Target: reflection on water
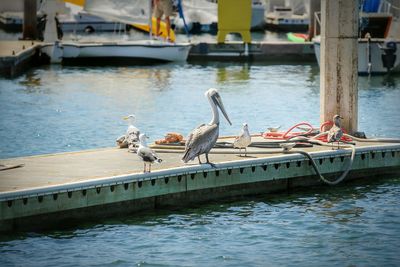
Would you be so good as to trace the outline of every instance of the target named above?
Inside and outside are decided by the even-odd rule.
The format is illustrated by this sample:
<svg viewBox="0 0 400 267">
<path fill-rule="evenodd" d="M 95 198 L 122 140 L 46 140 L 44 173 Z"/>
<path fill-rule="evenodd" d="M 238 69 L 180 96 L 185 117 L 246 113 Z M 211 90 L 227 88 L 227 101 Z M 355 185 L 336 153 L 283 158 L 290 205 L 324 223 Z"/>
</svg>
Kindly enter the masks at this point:
<svg viewBox="0 0 400 267">
<path fill-rule="evenodd" d="M 136 114 L 138 127 L 154 140 L 172 131 L 180 132 L 184 135 L 199 124 L 210 120 L 211 112 L 203 92 L 212 86 L 219 89 L 233 124 L 232 128 L 222 121 L 221 134 L 226 135 L 237 134 L 243 122 L 247 122 L 251 131 L 256 133 L 264 131 L 271 126 L 282 125 L 282 129 L 286 129 L 301 121 L 307 121 L 316 126 L 319 126 L 319 79 L 318 66 L 297 64 L 287 65 L 270 65 L 243 63 L 178 64 L 170 63 L 151 66 L 109 67 L 84 67 L 46 66 L 32 70 L 17 79 L 11 80 L 0 79 L 0 158 L 113 146 L 115 138 L 125 131 L 126 124 L 120 118 L 128 114 Z M 399 123 L 400 107 L 397 102 L 400 97 L 400 88 L 391 85 L 400 82 L 400 76 L 393 75 L 389 78 L 383 76 L 359 77 L 359 129 L 366 132 L 368 136 L 385 136 L 398 137 L 400 127 Z M 381 85 L 389 79 L 393 82 L 389 84 Z M 26 138 L 25 132 L 30 132 L 30 138 Z"/>
<path fill-rule="evenodd" d="M 248 63 L 244 63 L 237 66 L 223 66 L 219 68 L 218 67 L 217 76 L 217 81 L 216 81 L 218 84 L 229 81 L 246 81 L 250 79 L 250 68 Z"/>
</svg>

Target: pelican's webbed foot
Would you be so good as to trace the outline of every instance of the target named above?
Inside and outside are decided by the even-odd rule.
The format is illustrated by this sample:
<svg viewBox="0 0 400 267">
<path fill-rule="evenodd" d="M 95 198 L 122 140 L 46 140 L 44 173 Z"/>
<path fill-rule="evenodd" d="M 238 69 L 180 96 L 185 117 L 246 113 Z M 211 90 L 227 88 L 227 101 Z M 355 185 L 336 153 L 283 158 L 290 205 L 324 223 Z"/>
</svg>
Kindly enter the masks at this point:
<svg viewBox="0 0 400 267">
<path fill-rule="evenodd" d="M 205 154 L 206 158 L 206 163 L 210 165 L 214 168 L 216 168 L 216 165 L 215 164 L 210 162 L 208 156 L 208 154 Z"/>
</svg>

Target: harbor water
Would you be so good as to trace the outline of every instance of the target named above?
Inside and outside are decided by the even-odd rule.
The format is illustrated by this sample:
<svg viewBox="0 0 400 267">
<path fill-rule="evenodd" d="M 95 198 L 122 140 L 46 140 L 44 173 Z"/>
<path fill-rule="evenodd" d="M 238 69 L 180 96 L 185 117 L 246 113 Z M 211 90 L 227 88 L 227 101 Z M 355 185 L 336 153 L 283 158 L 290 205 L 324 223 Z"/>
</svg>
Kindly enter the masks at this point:
<svg viewBox="0 0 400 267">
<path fill-rule="evenodd" d="M 329 187 L 319 187 L 282 195 L 266 195 L 237 200 L 211 203 L 180 210 L 159 210 L 132 216 L 96 220 L 70 228 L 37 233 L 12 233 L 0 235 L 0 266 L 322 266 L 397 266 L 400 261 L 400 207 L 400 177 L 378 179 Z M 11 80 L 0 78 L 0 158 L 7 158 L 114 146 L 115 139 L 123 133 L 127 126 L 122 117 L 129 114 L 136 114 L 136 126 L 153 140 L 160 139 L 168 132 L 178 132 L 184 135 L 201 123 L 209 121 L 211 114 L 204 92 L 211 87 L 218 88 L 232 123 L 231 127 L 224 121 L 220 125 L 222 135 L 238 134 L 242 123 L 247 122 L 252 133 L 264 132 L 267 127 L 280 125 L 283 130 L 301 121 L 306 121 L 315 126 L 319 126 L 319 69 L 317 65 L 272 65 L 241 63 L 163 64 L 151 66 L 105 67 L 45 66 L 31 70 L 19 77 Z M 359 77 L 359 129 L 369 136 L 400 137 L 400 75 Z"/>
</svg>

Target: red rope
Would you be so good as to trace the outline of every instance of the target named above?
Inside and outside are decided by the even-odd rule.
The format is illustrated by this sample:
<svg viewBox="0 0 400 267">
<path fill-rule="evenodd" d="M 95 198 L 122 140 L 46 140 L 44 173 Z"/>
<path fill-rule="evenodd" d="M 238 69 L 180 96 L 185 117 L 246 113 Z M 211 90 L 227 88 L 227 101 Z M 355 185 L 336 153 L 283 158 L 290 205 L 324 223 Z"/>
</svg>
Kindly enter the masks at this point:
<svg viewBox="0 0 400 267">
<path fill-rule="evenodd" d="M 261 135 L 266 139 L 282 140 L 286 140 L 300 135 L 305 136 L 309 135 L 313 132 L 313 128 L 311 124 L 306 122 L 302 122 L 295 125 L 290 128 L 285 132 L 265 132 Z M 333 126 L 333 122 L 331 121 L 327 121 L 320 125 L 320 131 L 321 133 L 326 131 L 325 128 Z M 291 132 L 295 129 L 300 126 L 304 126 L 308 127 L 308 131 L 298 132 Z M 325 134 L 321 136 L 316 139 L 319 140 L 323 142 L 327 142 L 327 134 Z M 342 136 L 341 141 L 348 142 L 352 141 L 352 139 L 348 137 L 344 136 Z M 342 129 L 344 133 L 348 133 L 343 129 Z"/>
<path fill-rule="evenodd" d="M 288 139 L 296 136 L 303 135 L 308 135 L 312 133 L 313 129 L 312 125 L 306 122 L 302 122 L 293 126 L 288 130 L 285 132 L 265 132 L 261 135 L 266 139 L 286 140 Z M 292 132 L 292 130 L 298 127 L 303 125 L 306 126 L 310 129 L 308 131 L 302 132 Z"/>
</svg>

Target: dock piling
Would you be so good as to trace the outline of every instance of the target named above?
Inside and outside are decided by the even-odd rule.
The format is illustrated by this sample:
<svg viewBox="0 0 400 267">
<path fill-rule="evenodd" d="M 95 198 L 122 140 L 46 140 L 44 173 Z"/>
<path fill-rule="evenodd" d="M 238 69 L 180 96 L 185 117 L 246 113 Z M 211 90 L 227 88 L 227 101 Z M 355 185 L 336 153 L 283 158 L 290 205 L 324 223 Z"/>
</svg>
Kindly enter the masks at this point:
<svg viewBox="0 0 400 267">
<path fill-rule="evenodd" d="M 33 40 L 37 39 L 37 1 L 28 0 L 24 0 L 24 7 L 23 28 L 23 39 L 28 40 Z"/>
<path fill-rule="evenodd" d="M 358 114 L 358 5 L 358 1 L 334 0 L 336 1 L 324 0 L 321 3 L 322 22 L 321 35 L 321 60 L 320 69 L 321 73 L 320 94 L 321 101 L 320 118 L 322 123 L 331 119 L 336 113 L 344 118 L 342 127 L 351 133 L 357 132 Z"/>
</svg>

